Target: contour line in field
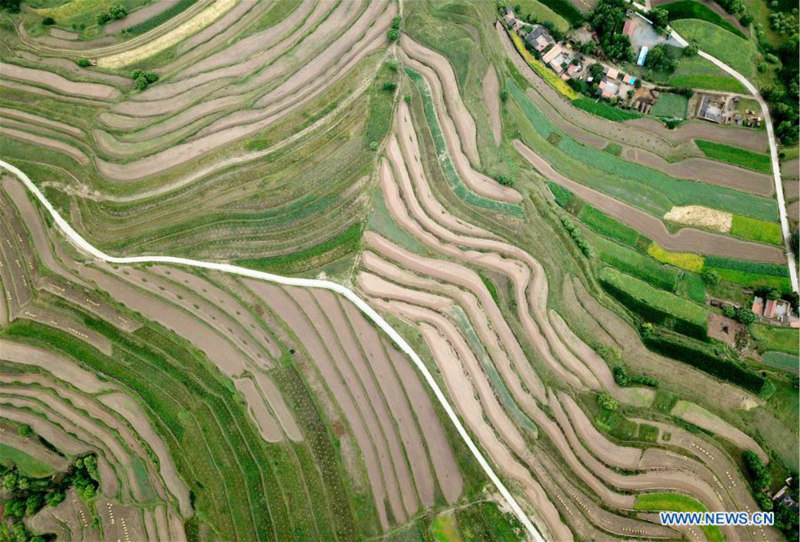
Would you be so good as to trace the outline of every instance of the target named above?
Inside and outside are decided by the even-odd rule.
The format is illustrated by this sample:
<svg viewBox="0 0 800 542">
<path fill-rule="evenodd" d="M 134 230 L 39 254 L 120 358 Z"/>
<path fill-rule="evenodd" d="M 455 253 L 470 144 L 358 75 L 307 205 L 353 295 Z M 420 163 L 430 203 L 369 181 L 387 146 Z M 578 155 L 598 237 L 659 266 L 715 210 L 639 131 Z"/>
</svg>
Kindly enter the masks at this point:
<svg viewBox="0 0 800 542">
<path fill-rule="evenodd" d="M 369 305 L 348 288 L 342 285 L 326 280 L 286 277 L 229 264 L 209 262 L 179 257 L 163 256 L 114 257 L 103 252 L 88 242 L 65 220 L 24 172 L 4 160 L 0 160 L 0 166 L 19 178 L 50 214 L 58 226 L 72 243 L 78 248 L 99 259 L 110 263 L 123 264 L 152 263 L 166 263 L 208 269 L 234 274 L 285 285 L 324 289 L 332 291 L 344 296 L 391 338 L 394 343 L 406 354 L 410 357 L 423 376 L 459 433 L 464 442 L 517 517 L 536 542 L 545 542 L 543 537 L 499 478 L 467 432 L 454 410 L 422 360 L 404 338 Z"/>
</svg>

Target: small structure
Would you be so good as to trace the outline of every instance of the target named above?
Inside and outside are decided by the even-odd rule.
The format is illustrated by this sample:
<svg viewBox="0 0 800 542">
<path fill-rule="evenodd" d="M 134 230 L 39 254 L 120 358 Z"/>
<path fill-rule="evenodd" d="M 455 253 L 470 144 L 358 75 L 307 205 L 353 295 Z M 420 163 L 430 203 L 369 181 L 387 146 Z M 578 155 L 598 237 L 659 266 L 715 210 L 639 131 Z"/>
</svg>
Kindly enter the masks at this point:
<svg viewBox="0 0 800 542">
<path fill-rule="evenodd" d="M 549 31 L 543 26 L 535 24 L 533 30 L 527 35 L 525 39 L 536 51 L 540 53 L 551 44 L 555 44 L 555 41 Z"/>
<path fill-rule="evenodd" d="M 792 482 L 792 477 L 790 477 L 785 480 L 784 486 L 771 498 L 777 504 L 782 504 L 795 514 L 800 510 L 798 503 L 791 495 L 789 487 Z"/>
<path fill-rule="evenodd" d="M 761 315 L 763 311 L 764 301 L 760 296 L 755 296 L 751 310 L 757 315 Z"/>
<path fill-rule="evenodd" d="M 725 100 L 712 95 L 704 94 L 699 101 L 697 113 L 697 118 L 709 121 L 714 123 L 721 124 L 723 120 L 722 116 L 725 108 Z"/>
<path fill-rule="evenodd" d="M 770 300 L 768 299 L 765 304 L 763 314 L 765 318 L 771 319 L 775 318 L 775 316 L 777 305 L 777 300 Z"/>
</svg>

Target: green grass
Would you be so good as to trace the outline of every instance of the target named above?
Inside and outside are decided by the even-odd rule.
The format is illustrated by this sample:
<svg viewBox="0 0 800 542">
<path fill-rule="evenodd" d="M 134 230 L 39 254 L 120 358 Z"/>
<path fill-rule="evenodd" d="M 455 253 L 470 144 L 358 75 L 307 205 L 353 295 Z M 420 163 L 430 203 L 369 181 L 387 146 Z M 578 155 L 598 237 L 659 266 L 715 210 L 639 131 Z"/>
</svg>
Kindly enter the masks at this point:
<svg viewBox="0 0 800 542">
<path fill-rule="evenodd" d="M 554 11 L 563 17 L 572 25 L 577 25 L 584 21 L 583 15 L 569 0 L 547 0 L 547 5 Z"/>
<path fill-rule="evenodd" d="M 596 100 L 585 97 L 580 97 L 572 102 L 574 106 L 578 108 L 600 117 L 617 122 L 635 119 L 643 116 L 639 113 L 634 111 L 624 110 L 614 106 L 602 100 Z"/>
<path fill-rule="evenodd" d="M 709 22 L 695 19 L 674 20 L 671 25 L 682 37 L 689 41 L 696 41 L 700 49 L 719 59 L 751 80 L 754 76 L 757 53 L 754 46 L 750 41 L 742 39 L 731 33 Z"/>
<path fill-rule="evenodd" d="M 693 0 L 679 0 L 679 1 L 658 6 L 669 11 L 669 18 L 670 22 L 681 19 L 698 19 L 706 21 L 716 25 L 730 32 L 743 39 L 747 39 L 747 36 L 736 27 L 713 10 L 705 5 Z"/>
<path fill-rule="evenodd" d="M 608 143 L 603 149 L 603 151 L 613 155 L 614 156 L 620 156 L 622 151 L 622 146 L 617 143 Z"/>
<path fill-rule="evenodd" d="M 645 321 L 669 327 L 679 332 L 699 338 L 704 338 L 705 334 L 708 311 L 704 306 L 657 288 L 644 281 L 609 267 L 601 268 L 598 275 L 602 283 L 607 290 L 631 310 L 643 317 Z"/>
<path fill-rule="evenodd" d="M 529 14 L 533 15 L 537 20 L 543 23 L 548 22 L 552 23 L 558 31 L 565 32 L 569 29 L 570 23 L 547 5 L 537 0 L 518 0 L 513 4 L 521 6 L 520 12 L 516 15 L 523 16 Z"/>
<path fill-rule="evenodd" d="M 573 195 L 571 191 L 559 185 L 552 183 L 547 183 L 547 185 L 554 197 L 556 202 L 559 206 L 564 207 L 573 199 Z"/>
<path fill-rule="evenodd" d="M 678 75 L 669 79 L 669 84 L 678 87 L 723 91 L 724 92 L 746 93 L 748 91 L 737 80 L 727 76 L 718 76 L 694 74 L 696 75 Z"/>
<path fill-rule="evenodd" d="M 791 283 L 789 277 L 780 277 L 732 269 L 719 268 L 706 265 L 704 269 L 709 269 L 717 271 L 723 280 L 734 283 L 749 288 L 762 287 L 760 286 L 778 288 L 783 293 L 787 293 L 791 291 Z"/>
<path fill-rule="evenodd" d="M 783 245 L 783 238 L 780 224 L 773 222 L 768 222 L 738 215 L 733 216 L 730 234 L 745 239 L 781 246 Z"/>
<path fill-rule="evenodd" d="M 687 111 L 688 99 L 684 96 L 672 93 L 664 92 L 657 101 L 651 113 L 655 117 L 665 117 L 681 119 L 685 119 Z"/>
<path fill-rule="evenodd" d="M 798 343 L 800 332 L 797 328 L 778 327 L 761 324 L 754 324 L 749 327 L 753 337 L 757 341 L 757 345 L 759 352 L 775 351 L 797 356 L 799 348 Z"/>
<path fill-rule="evenodd" d="M 524 529 L 515 517 L 500 510 L 495 502 L 485 501 L 462 508 L 456 509 L 456 520 L 463 542 L 482 542 L 486 541 L 499 542 L 516 542 L 524 538 Z"/>
<path fill-rule="evenodd" d="M 772 169 L 770 156 L 768 154 L 755 152 L 744 149 L 710 141 L 699 139 L 695 139 L 695 143 L 707 157 L 715 160 L 735 165 L 763 173 L 771 173 Z"/>
<path fill-rule="evenodd" d="M 498 306 L 500 306 L 500 302 L 497 290 L 494 282 L 483 274 L 479 272 L 479 276 L 489 292 L 492 298 Z"/>
<path fill-rule="evenodd" d="M 352 224 L 344 231 L 317 245 L 292 252 L 288 254 L 278 256 L 261 258 L 251 258 L 238 260 L 237 264 L 246 267 L 281 274 L 293 274 L 305 272 L 317 269 L 321 266 L 355 253 L 358 248 L 363 232 L 362 224 L 357 222 Z"/>
<path fill-rule="evenodd" d="M 700 276 L 696 274 L 688 272 L 684 272 L 680 280 L 677 291 L 681 294 L 698 303 L 704 303 L 706 295 L 706 288 L 705 284 Z"/>
<path fill-rule="evenodd" d="M 431 524 L 431 531 L 436 542 L 463 542 L 456 523 L 455 515 L 451 513 L 443 513 L 435 518 Z"/>
<path fill-rule="evenodd" d="M 641 236 L 637 231 L 629 227 L 592 206 L 587 204 L 583 208 L 578 217 L 581 221 L 591 229 L 600 234 L 632 247 L 636 246 Z"/>
<path fill-rule="evenodd" d="M 0 443 L 0 465 L 9 466 L 14 464 L 24 475 L 35 478 L 41 478 L 50 476 L 56 472 L 51 466 L 14 447 Z"/>
<path fill-rule="evenodd" d="M 707 510 L 703 504 L 687 496 L 673 493 L 647 493 L 638 495 L 634 505 L 634 509 L 642 511 L 664 511 L 687 512 L 703 512 Z M 702 526 L 708 542 L 723 542 L 726 540 L 718 526 Z"/>
<path fill-rule="evenodd" d="M 369 111 L 369 115 L 364 136 L 365 146 L 369 146 L 373 142 L 382 143 L 391 128 L 395 91 L 388 91 L 383 89 L 383 83 L 386 81 L 397 81 L 398 77 L 398 72 L 389 68 L 385 62 L 378 72 L 370 90 Z"/>
<path fill-rule="evenodd" d="M 762 356 L 762 362 L 767 365 L 788 371 L 794 374 L 798 374 L 798 358 L 796 355 L 788 354 L 783 352 L 767 351 Z"/>
</svg>

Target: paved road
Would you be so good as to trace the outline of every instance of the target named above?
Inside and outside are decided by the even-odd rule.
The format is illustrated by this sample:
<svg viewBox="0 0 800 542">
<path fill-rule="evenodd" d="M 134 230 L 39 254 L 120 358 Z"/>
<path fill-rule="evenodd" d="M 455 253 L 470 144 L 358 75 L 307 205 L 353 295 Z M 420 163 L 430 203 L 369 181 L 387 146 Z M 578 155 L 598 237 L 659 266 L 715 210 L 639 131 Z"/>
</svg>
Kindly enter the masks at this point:
<svg viewBox="0 0 800 542">
<path fill-rule="evenodd" d="M 775 136 L 768 105 L 754 85 L 740 73 L 718 59 L 703 51 L 699 51 L 698 55 L 710 61 L 742 83 L 758 102 L 762 110 L 769 141 L 772 169 L 776 195 L 779 207 L 779 215 L 792 287 L 794 291 L 798 293 L 798 278 L 794 255 L 791 247 L 790 240 L 791 235 L 783 188 Z"/>
<path fill-rule="evenodd" d="M 70 241 L 81 250 L 100 260 L 116 264 L 165 263 L 219 271 L 285 285 L 324 289 L 339 293 L 351 302 L 392 339 L 399 348 L 410 357 L 432 390 L 466 445 L 535 542 L 545 542 L 544 539 L 495 472 L 476 445 L 457 416 L 453 408 L 423 362 L 415 351 L 390 324 L 383 319 L 376 311 L 351 290 L 339 284 L 324 280 L 285 277 L 228 264 L 209 262 L 178 257 L 164 256 L 117 257 L 106 254 L 92 245 L 71 227 L 24 172 L 1 159 L 0 166 L 19 178 L 50 214 L 58 226 Z"/>
</svg>

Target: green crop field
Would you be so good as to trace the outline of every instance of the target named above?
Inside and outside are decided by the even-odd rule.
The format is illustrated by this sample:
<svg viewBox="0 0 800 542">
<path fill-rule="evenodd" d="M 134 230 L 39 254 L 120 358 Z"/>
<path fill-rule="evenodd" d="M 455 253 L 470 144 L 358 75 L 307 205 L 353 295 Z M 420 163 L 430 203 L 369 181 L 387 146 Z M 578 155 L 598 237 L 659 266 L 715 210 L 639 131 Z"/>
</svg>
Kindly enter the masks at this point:
<svg viewBox="0 0 800 542">
<path fill-rule="evenodd" d="M 619 122 L 639 118 L 643 115 L 635 111 L 625 110 L 607 103 L 601 100 L 596 100 L 584 97 L 581 97 L 573 101 L 573 105 L 590 113 L 614 121 Z"/>
<path fill-rule="evenodd" d="M 673 493 L 648 493 L 637 496 L 634 506 L 635 510 L 648 511 L 702 512 L 708 510 L 704 505 L 696 500 L 681 494 Z M 706 536 L 708 542 L 724 542 L 726 539 L 719 528 L 715 526 L 706 526 L 701 528 Z"/>
<path fill-rule="evenodd" d="M 603 261 L 628 274 L 633 275 L 658 288 L 672 292 L 676 289 L 679 277 L 679 271 L 661 264 L 637 251 L 599 237 L 590 238 L 591 243 L 595 247 L 598 257 Z"/>
<path fill-rule="evenodd" d="M 664 117 L 680 119 L 686 119 L 688 101 L 686 97 L 677 94 L 667 93 L 662 93 L 651 112 L 652 115 L 658 117 Z"/>
<path fill-rule="evenodd" d="M 5 466 L 15 466 L 22 472 L 28 476 L 35 478 L 42 478 L 54 474 L 55 470 L 49 465 L 16 448 L 0 443 L 0 465 Z"/>
<path fill-rule="evenodd" d="M 758 54 L 751 42 L 738 37 L 730 32 L 710 22 L 694 19 L 683 19 L 671 22 L 672 27 L 686 39 L 692 41 L 696 41 L 701 49 L 718 58 L 746 77 L 751 78 L 755 75 L 755 65 Z"/>
<path fill-rule="evenodd" d="M 765 173 L 771 173 L 771 160 L 769 155 L 723 144 L 699 139 L 696 139 L 695 142 L 702 152 L 708 157 L 713 159 Z"/>
<path fill-rule="evenodd" d="M 668 11 L 670 22 L 680 19 L 697 19 L 706 21 L 716 25 L 730 32 L 743 39 L 748 39 L 740 30 L 709 7 L 694 0 L 681 0 L 665 4 L 661 7 Z"/>
<path fill-rule="evenodd" d="M 771 351 L 767 351 L 762 354 L 762 362 L 767 365 L 787 371 L 794 374 L 798 374 L 798 357 L 792 354 L 781 352 Z"/>
<path fill-rule="evenodd" d="M 730 233 L 735 236 L 750 240 L 782 246 L 783 242 L 782 233 L 780 224 L 773 222 L 767 222 L 734 214 L 732 222 Z"/>
<path fill-rule="evenodd" d="M 642 236 L 638 232 L 590 205 L 585 205 L 578 216 L 579 219 L 590 228 L 599 233 L 629 246 L 636 246 Z"/>
</svg>

